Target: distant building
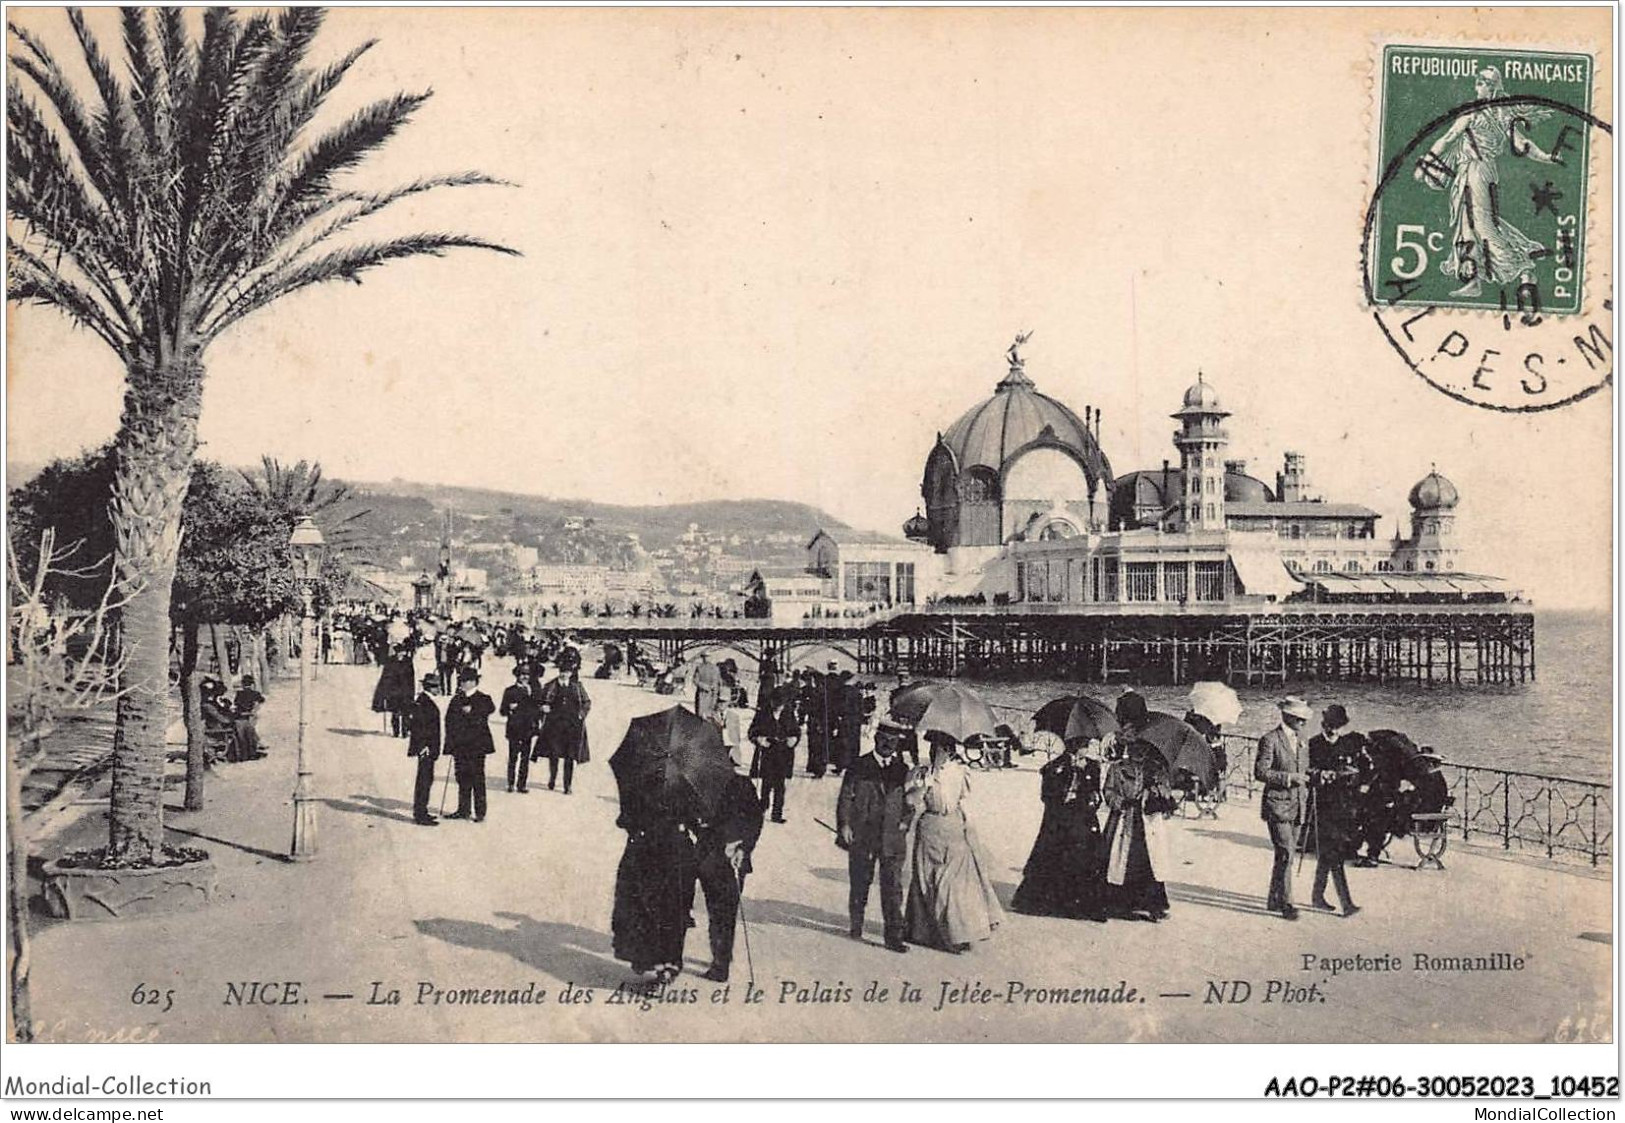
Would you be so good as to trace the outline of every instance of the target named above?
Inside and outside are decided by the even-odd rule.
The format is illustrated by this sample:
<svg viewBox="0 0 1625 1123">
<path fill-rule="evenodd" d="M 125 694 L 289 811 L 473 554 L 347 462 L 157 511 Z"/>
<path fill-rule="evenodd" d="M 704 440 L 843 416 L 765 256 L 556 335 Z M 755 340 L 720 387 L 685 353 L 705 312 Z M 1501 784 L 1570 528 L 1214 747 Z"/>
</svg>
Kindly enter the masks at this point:
<svg viewBox="0 0 1625 1123">
<path fill-rule="evenodd" d="M 1024 603 L 1117 603 L 1321 600 L 1451 601 L 1506 598 L 1511 592 L 1497 579 L 1463 572 L 1454 524 L 1459 493 L 1436 469 L 1411 488 L 1411 533 L 1388 541 L 1376 537 L 1377 512 L 1359 504 L 1324 501 L 1311 487 L 1305 454 L 1287 451 L 1273 489 L 1247 473 L 1245 461 L 1226 458 L 1229 417 L 1213 385 L 1199 375 L 1172 416 L 1179 424 L 1172 441 L 1179 461 L 1114 477 L 1099 443 L 1099 411 L 1086 408 L 1083 417 L 1038 391 L 1016 357 L 992 397 L 971 409 L 940 435 L 927 458 L 922 483 L 924 511 L 905 523 L 904 534 L 932 550 L 943 565 L 942 592 Z M 883 558 L 857 558 L 854 544 L 838 550 L 844 595 L 848 573 L 885 590 Z M 813 569 L 829 571 L 824 558 L 814 557 Z"/>
</svg>

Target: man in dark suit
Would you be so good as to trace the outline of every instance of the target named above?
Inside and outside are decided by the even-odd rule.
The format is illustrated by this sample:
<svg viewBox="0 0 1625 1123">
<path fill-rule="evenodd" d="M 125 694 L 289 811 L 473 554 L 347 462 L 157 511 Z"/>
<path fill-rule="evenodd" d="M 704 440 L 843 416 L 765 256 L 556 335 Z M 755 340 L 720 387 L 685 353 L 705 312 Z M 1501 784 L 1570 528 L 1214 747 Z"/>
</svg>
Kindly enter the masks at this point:
<svg viewBox="0 0 1625 1123">
<path fill-rule="evenodd" d="M 850 936 L 862 939 L 867 902 L 878 864 L 886 948 L 898 952 L 908 952 L 904 936 L 905 898 L 909 881 L 910 832 L 914 816 L 904 793 L 909 770 L 897 751 L 901 740 L 886 728 L 878 732 L 873 753 L 860 757 L 846 772 L 837 802 L 837 845 L 848 851 Z"/>
<path fill-rule="evenodd" d="M 423 677 L 420 691 L 409 712 L 409 739 L 408 756 L 418 758 L 413 800 L 413 821 L 419 825 L 436 826 L 439 821 L 429 814 L 428 806 L 433 786 L 435 766 L 441 751 L 441 731 L 440 710 L 431 695 L 431 688 L 437 683 L 437 676 L 430 674 Z"/>
<path fill-rule="evenodd" d="M 467 820 L 472 812 L 473 822 L 483 822 L 487 807 L 485 773 L 485 757 L 495 752 L 488 719 L 496 710 L 490 697 L 478 690 L 479 673 L 471 667 L 464 667 L 458 672 L 458 691 L 447 703 L 445 723 L 445 750 L 453 757 L 459 792 L 457 811 L 446 817 Z"/>
<path fill-rule="evenodd" d="M 505 689 L 499 708 L 499 715 L 506 719 L 506 736 L 508 747 L 506 779 L 508 791 L 527 792 L 531 745 L 536 734 L 540 715 L 539 703 L 532 689 L 528 667 L 522 663 L 514 667 L 515 682 Z"/>
<path fill-rule="evenodd" d="M 735 775 L 728 783 L 715 822 L 702 824 L 696 832 L 695 874 L 706 903 L 712 964 L 703 977 L 716 982 L 728 981 L 744 880 L 751 869 L 751 854 L 763 828 L 763 812 L 754 786 L 747 777 Z"/>
<path fill-rule="evenodd" d="M 1296 851 L 1305 802 L 1304 792 L 1308 781 L 1304 748 L 1300 734 L 1312 715 L 1312 710 L 1301 698 L 1289 697 L 1280 702 L 1281 725 L 1265 734 L 1259 741 L 1255 766 L 1255 779 L 1265 785 L 1261 800 L 1261 817 L 1268 826 L 1275 857 L 1266 907 L 1289 920 L 1297 920 L 1298 912 L 1291 900 L 1291 863 Z"/>
</svg>

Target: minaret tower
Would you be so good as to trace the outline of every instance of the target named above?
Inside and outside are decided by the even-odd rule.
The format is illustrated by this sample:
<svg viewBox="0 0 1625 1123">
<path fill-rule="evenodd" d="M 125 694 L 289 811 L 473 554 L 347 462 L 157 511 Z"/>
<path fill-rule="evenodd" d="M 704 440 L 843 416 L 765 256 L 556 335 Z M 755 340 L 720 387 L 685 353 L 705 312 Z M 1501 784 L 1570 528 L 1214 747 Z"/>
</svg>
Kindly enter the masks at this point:
<svg viewBox="0 0 1625 1123">
<path fill-rule="evenodd" d="M 1182 487 L 1178 512 L 1172 524 L 1177 528 L 1190 531 L 1223 530 L 1226 524 L 1224 505 L 1225 472 L 1223 454 L 1229 438 L 1223 422 L 1230 414 L 1221 407 L 1217 394 L 1199 372 L 1198 381 L 1185 392 L 1182 409 L 1171 416 L 1182 424 L 1174 436 L 1174 442 L 1181 455 Z"/>
</svg>

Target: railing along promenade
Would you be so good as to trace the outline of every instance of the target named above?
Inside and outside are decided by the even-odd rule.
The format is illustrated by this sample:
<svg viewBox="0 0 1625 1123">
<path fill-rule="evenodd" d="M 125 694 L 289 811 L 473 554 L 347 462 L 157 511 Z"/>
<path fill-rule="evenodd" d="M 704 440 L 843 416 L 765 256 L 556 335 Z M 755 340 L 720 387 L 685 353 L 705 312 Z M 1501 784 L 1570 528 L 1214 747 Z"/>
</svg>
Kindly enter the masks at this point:
<svg viewBox="0 0 1625 1123">
<path fill-rule="evenodd" d="M 1584 862 L 1594 867 L 1612 864 L 1613 799 L 1611 785 L 1591 781 L 1445 761 L 1440 764 L 1455 800 L 1447 830 L 1464 843 L 1538 855 L 1556 861 Z M 1222 734 L 1227 763 L 1223 782 L 1226 790 L 1252 800 L 1263 786 L 1253 777 L 1257 738 L 1239 734 Z M 993 703 L 995 714 L 1023 737 L 1032 732 L 1033 710 Z"/>
</svg>

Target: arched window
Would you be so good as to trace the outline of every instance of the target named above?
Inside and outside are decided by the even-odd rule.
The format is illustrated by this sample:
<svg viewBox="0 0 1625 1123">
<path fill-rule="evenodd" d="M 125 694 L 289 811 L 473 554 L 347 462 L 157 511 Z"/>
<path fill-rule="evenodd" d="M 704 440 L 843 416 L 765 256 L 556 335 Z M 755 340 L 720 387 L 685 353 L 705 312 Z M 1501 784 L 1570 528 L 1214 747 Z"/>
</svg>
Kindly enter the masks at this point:
<svg viewBox="0 0 1625 1123">
<path fill-rule="evenodd" d="M 1344 568 L 1346 572 L 1356 573 L 1361 572 L 1361 563 L 1357 560 L 1350 560 L 1345 563 Z"/>
<path fill-rule="evenodd" d="M 1316 560 L 1313 566 L 1313 571 L 1317 573 L 1330 573 L 1334 570 L 1329 560 L 1323 558 Z"/>
<path fill-rule="evenodd" d="M 1425 567 L 1427 571 L 1433 571 L 1435 568 L 1435 562 L 1430 560 L 1425 563 Z"/>
<path fill-rule="evenodd" d="M 1413 572 L 1415 568 L 1415 564 L 1413 560 L 1407 560 L 1405 563 L 1405 572 Z"/>
<path fill-rule="evenodd" d="M 1205 504 L 1205 510 L 1206 518 L 1210 521 L 1216 517 L 1214 504 Z"/>
<path fill-rule="evenodd" d="M 1062 519 L 1054 519 L 1043 526 L 1037 537 L 1041 540 L 1059 540 L 1071 538 L 1077 536 L 1077 530 L 1071 523 Z"/>
<path fill-rule="evenodd" d="M 1376 562 L 1376 572 L 1391 572 L 1393 569 L 1393 563 L 1387 559 L 1381 559 Z"/>
<path fill-rule="evenodd" d="M 988 502 L 997 500 L 997 480 L 984 469 L 972 469 L 965 479 L 962 486 L 963 498 L 965 502 Z"/>
</svg>

